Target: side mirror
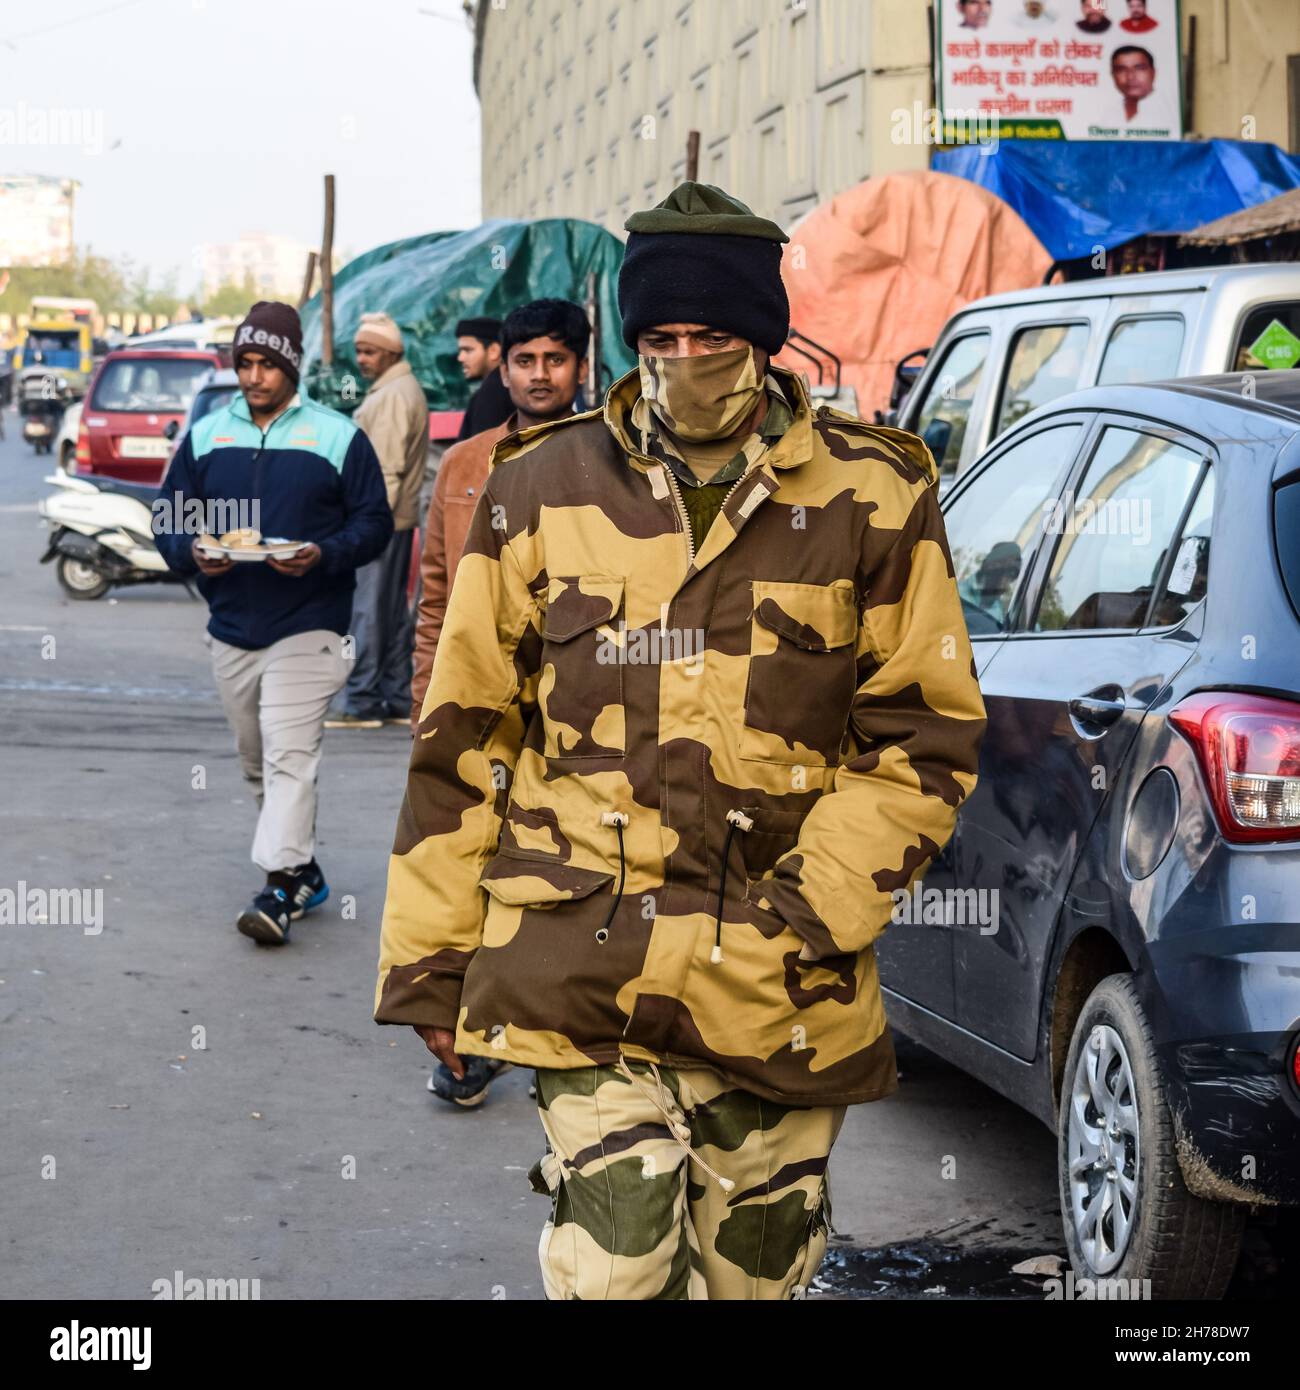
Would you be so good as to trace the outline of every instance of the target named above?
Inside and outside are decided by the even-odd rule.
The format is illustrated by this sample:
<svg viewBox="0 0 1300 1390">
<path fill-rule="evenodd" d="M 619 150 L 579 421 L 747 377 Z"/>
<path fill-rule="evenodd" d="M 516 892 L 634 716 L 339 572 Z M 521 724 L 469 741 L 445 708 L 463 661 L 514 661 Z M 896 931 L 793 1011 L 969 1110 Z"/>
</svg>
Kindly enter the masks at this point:
<svg viewBox="0 0 1300 1390">
<path fill-rule="evenodd" d="M 170 441 L 174 441 L 179 432 L 180 428 L 179 423 L 172 419 L 164 428 L 162 432 L 164 436 Z"/>
<path fill-rule="evenodd" d="M 938 466 L 942 466 L 951 439 L 952 427 L 950 422 L 936 418 L 923 430 L 922 437 L 929 448 Z"/>
</svg>

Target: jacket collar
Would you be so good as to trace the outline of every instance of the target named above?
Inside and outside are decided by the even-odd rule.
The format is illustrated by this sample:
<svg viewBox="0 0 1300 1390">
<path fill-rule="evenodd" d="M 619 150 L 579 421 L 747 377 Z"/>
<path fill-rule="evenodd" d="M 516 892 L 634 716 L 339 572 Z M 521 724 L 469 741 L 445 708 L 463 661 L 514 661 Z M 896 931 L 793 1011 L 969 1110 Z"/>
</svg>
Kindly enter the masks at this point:
<svg viewBox="0 0 1300 1390">
<path fill-rule="evenodd" d="M 230 403 L 229 408 L 232 414 L 237 418 L 258 428 L 253 422 L 247 402 L 242 392 L 237 391 Z M 268 428 L 273 427 L 303 405 L 301 392 L 295 391 L 283 411 L 273 420 Z"/>
<path fill-rule="evenodd" d="M 373 393 L 404 375 L 412 375 L 412 370 L 406 358 L 402 356 L 369 385 L 367 394 Z"/>
<path fill-rule="evenodd" d="M 792 423 L 782 436 L 763 456 L 762 463 L 776 469 L 795 467 L 808 462 L 813 456 L 812 409 L 801 379 L 796 373 L 769 363 L 767 370 L 781 384 L 794 416 Z M 631 423 L 632 406 L 641 398 L 639 370 L 635 368 L 609 386 L 603 406 L 603 418 L 608 429 L 635 464 L 643 468 L 649 463 L 640 447 L 640 433 Z"/>
</svg>

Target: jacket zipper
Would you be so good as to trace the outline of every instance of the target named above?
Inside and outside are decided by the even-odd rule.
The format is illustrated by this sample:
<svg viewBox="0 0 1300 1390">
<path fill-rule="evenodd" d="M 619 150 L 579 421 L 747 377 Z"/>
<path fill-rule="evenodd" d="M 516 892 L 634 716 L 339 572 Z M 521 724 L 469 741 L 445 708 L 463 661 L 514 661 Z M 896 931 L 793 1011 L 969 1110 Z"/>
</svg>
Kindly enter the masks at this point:
<svg viewBox="0 0 1300 1390">
<path fill-rule="evenodd" d="M 688 513 L 685 508 L 679 483 L 673 470 L 665 464 L 659 464 L 669 481 L 688 546 L 688 567 L 694 564 L 696 549 Z M 735 480 L 724 496 L 720 509 L 720 513 L 724 508 L 735 490 L 751 475 L 748 470 Z"/>
<path fill-rule="evenodd" d="M 679 484 L 671 467 L 666 464 L 659 464 L 667 478 L 669 483 L 688 548 L 688 569 L 693 566 L 695 557 L 695 545 L 689 518 L 681 493 Z"/>
</svg>

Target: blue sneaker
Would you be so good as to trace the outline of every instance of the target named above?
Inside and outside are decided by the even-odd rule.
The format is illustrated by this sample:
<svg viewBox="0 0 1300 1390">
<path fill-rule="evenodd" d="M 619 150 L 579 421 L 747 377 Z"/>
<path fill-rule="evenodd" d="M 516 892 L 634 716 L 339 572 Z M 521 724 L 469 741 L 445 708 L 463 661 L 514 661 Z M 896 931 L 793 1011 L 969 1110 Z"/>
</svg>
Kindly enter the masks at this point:
<svg viewBox="0 0 1300 1390">
<path fill-rule="evenodd" d="M 286 876 L 290 881 L 284 884 L 288 892 L 291 909 L 291 920 L 297 920 L 326 901 L 329 896 L 329 887 L 318 864 L 313 858 L 307 865 L 302 866 Z M 268 875 L 268 885 L 277 880 L 277 875 Z"/>
<path fill-rule="evenodd" d="M 512 1063 L 473 1056 L 463 1057 L 465 1076 L 458 1081 L 444 1064 L 440 1063 L 435 1067 L 426 1088 L 440 1098 L 465 1108 L 479 1106 L 486 1098 L 489 1085 L 495 1078 L 510 1067 Z"/>
<path fill-rule="evenodd" d="M 287 939 L 293 913 L 288 892 L 282 887 L 268 882 L 237 920 L 237 927 L 240 932 L 261 944 L 282 945 Z"/>
<path fill-rule="evenodd" d="M 263 944 L 282 945 L 287 940 L 290 924 L 325 902 L 329 895 L 329 887 L 315 859 L 293 871 L 274 871 L 268 874 L 267 883 L 236 922 L 240 932 Z"/>
</svg>

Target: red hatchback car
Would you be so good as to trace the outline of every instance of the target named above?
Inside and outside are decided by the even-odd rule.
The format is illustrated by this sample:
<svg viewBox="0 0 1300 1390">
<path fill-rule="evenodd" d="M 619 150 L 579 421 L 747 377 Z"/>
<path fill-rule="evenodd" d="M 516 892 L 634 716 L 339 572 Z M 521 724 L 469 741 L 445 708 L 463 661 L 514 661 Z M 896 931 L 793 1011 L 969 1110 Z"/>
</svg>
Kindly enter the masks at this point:
<svg viewBox="0 0 1300 1390">
<path fill-rule="evenodd" d="M 216 353 L 200 350 L 173 350 L 143 347 L 110 352 L 102 361 L 92 381 L 84 404 L 76 450 L 75 472 L 84 475 L 104 475 L 130 481 L 159 484 L 173 448 L 167 429 L 173 422 L 179 430 L 201 381 L 222 362 Z"/>
</svg>

